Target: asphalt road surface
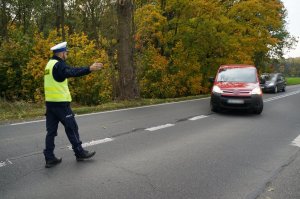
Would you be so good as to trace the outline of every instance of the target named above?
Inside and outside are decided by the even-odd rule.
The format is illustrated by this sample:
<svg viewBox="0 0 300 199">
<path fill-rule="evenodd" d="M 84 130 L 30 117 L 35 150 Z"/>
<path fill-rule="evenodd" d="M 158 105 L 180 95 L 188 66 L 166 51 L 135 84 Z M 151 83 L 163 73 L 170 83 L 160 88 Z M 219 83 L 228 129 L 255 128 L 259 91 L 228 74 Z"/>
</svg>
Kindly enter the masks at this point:
<svg viewBox="0 0 300 199">
<path fill-rule="evenodd" d="M 42 153 L 46 131 L 45 126 L 45 120 L 22 123 L 0 125 L 0 198 L 42 199 L 47 198 L 81 199 L 85 198 L 126 199 L 213 199 L 300 198 L 298 178 L 300 174 L 299 170 L 300 122 L 300 86 L 289 86 L 286 91 L 275 94 L 264 94 L 264 109 L 261 115 L 248 114 L 241 112 L 234 112 L 212 113 L 209 107 L 209 98 L 137 108 L 76 116 L 79 127 L 81 138 L 86 148 L 97 152 L 92 160 L 81 162 L 76 162 L 74 154 L 69 148 L 70 144 L 61 125 L 56 140 L 56 156 L 64 158 L 62 163 L 51 169 L 44 168 L 44 158 Z M 276 189 L 285 185 L 282 191 Z"/>
</svg>

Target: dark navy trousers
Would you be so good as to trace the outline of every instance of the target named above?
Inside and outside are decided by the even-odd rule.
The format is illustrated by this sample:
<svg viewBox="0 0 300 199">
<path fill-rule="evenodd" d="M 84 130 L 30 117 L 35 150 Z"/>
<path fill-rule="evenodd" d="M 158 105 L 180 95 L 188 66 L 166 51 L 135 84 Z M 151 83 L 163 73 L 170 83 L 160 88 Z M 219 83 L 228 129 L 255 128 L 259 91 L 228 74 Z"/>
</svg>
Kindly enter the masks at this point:
<svg viewBox="0 0 300 199">
<path fill-rule="evenodd" d="M 54 104 L 56 103 L 51 103 L 50 105 L 46 103 L 46 125 L 47 133 L 45 141 L 46 146 L 44 150 L 44 155 L 46 160 L 49 160 L 54 158 L 55 157 L 54 153 L 55 145 L 55 138 L 57 135 L 58 125 L 60 121 L 63 125 L 65 129 L 66 134 L 69 140 L 72 145 L 72 148 L 75 154 L 76 155 L 82 153 L 83 149 L 78 130 L 78 126 L 74 116 L 74 114 L 70 107 L 70 103 L 57 103 L 57 105 Z"/>
</svg>

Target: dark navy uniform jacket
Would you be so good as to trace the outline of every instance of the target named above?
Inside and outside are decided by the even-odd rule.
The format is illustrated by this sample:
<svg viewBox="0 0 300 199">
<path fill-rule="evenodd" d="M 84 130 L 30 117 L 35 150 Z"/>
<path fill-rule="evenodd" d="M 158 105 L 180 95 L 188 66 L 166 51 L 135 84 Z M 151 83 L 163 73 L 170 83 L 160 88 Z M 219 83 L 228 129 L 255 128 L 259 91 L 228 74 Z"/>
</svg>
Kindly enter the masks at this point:
<svg viewBox="0 0 300 199">
<path fill-rule="evenodd" d="M 82 67 L 76 68 L 67 66 L 64 60 L 59 57 L 55 55 L 51 58 L 59 61 L 54 65 L 53 70 L 53 76 L 55 80 L 59 82 L 63 82 L 66 78 L 73 77 L 77 77 L 86 75 L 90 73 L 91 73 L 89 67 Z M 46 102 L 46 106 L 48 107 L 53 106 L 66 105 L 70 103 L 68 102 Z"/>
</svg>

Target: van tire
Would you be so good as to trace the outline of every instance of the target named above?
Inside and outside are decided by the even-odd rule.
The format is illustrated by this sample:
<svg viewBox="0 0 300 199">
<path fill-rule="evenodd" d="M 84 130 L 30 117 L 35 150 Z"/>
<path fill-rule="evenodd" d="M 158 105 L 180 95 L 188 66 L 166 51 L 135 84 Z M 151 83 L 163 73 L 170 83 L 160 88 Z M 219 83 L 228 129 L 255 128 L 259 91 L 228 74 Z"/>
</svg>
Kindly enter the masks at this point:
<svg viewBox="0 0 300 199">
<path fill-rule="evenodd" d="M 211 111 L 216 113 L 220 112 L 220 108 L 211 104 L 210 105 Z"/>
<path fill-rule="evenodd" d="M 256 108 L 254 108 L 253 113 L 259 115 L 257 114 L 261 114 L 263 110 L 263 106 L 261 105 Z"/>
</svg>

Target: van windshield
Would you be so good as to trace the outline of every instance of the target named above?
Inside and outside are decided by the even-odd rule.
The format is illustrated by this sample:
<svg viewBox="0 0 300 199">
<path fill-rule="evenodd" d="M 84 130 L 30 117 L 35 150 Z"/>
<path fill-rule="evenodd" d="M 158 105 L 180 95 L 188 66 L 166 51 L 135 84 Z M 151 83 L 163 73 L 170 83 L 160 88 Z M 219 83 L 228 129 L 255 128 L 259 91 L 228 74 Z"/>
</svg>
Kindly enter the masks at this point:
<svg viewBox="0 0 300 199">
<path fill-rule="evenodd" d="M 219 70 L 219 73 L 217 79 L 218 82 L 240 82 L 255 83 L 257 82 L 256 75 L 256 69 L 251 67 L 247 67 L 243 68 L 223 68 Z"/>
</svg>

